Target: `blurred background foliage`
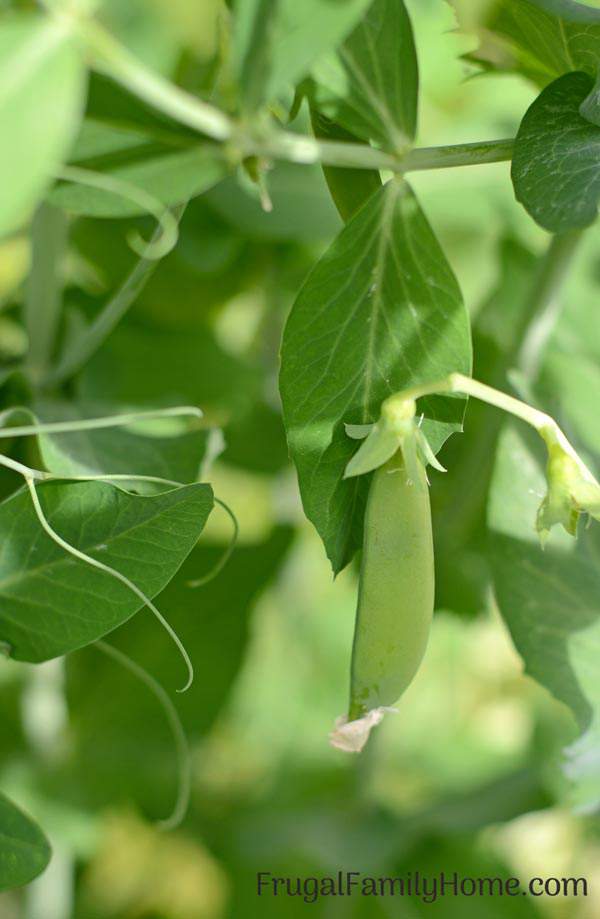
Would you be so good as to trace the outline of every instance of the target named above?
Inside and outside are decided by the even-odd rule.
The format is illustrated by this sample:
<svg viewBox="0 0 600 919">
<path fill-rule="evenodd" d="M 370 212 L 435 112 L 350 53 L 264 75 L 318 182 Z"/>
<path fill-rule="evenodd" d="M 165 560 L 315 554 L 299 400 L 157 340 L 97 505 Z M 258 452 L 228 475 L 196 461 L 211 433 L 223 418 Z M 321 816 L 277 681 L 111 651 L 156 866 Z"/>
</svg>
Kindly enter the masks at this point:
<svg viewBox="0 0 600 919">
<path fill-rule="evenodd" d="M 176 701 L 194 752 L 192 811 L 176 833 L 160 834 L 152 822 L 168 812 L 175 791 L 174 749 L 162 714 L 144 686 L 92 648 L 37 668 L 6 662 L 0 667 L 1 786 L 50 828 L 55 854 L 49 870 L 26 890 L 0 895 L 1 919 L 217 919 L 304 915 L 305 903 L 254 898 L 256 870 L 286 875 L 331 873 L 343 868 L 380 874 L 453 870 L 466 874 L 588 876 L 589 899 L 443 900 L 436 904 L 322 900 L 309 908 L 321 917 L 512 916 L 587 919 L 600 915 L 600 829 L 597 819 L 568 809 L 568 791 L 558 766 L 561 749 L 575 732 L 565 709 L 525 675 L 492 599 L 486 551 L 485 499 L 498 423 L 491 411 L 469 406 L 465 435 L 451 439 L 442 456 L 448 475 L 433 474 L 432 492 L 438 563 L 438 613 L 423 670 L 360 760 L 331 750 L 326 734 L 345 705 L 355 601 L 355 571 L 347 570 L 333 584 L 322 546 L 302 515 L 285 444 L 276 385 L 281 328 L 299 284 L 341 225 L 318 169 L 280 164 L 268 176 L 274 211 L 265 214 L 253 189 L 228 179 L 186 207 L 178 246 L 158 267 L 121 325 L 71 384 L 73 397 L 86 405 L 186 403 L 203 406 L 210 426 L 224 429 L 225 448 L 205 470 L 218 496 L 233 505 L 241 521 L 241 542 L 229 565 L 210 585 L 190 592 L 187 581 L 209 570 L 231 535 L 227 516 L 215 512 L 200 543 L 159 599 L 194 658 L 197 676 L 193 690 Z M 543 251 L 546 237 L 514 202 L 507 164 L 415 174 L 412 182 L 460 280 L 474 323 L 476 375 L 503 385 L 535 257 Z M 458 31 L 455 11 L 442 0 L 410 0 L 422 78 L 419 146 L 513 136 L 537 88 L 517 74 L 479 74 L 468 60 L 479 41 L 486 0 L 456 0 L 463 28 Z M 101 15 L 112 31 L 152 67 L 192 87 L 212 87 L 223 32 L 220 0 L 103 0 Z M 125 236 L 133 224 L 148 232 L 147 220 L 79 218 L 71 224 L 69 249 L 63 264 L 68 321 L 75 328 L 93 315 L 134 263 Z M 598 373 L 598 228 L 591 228 L 567 286 L 561 341 Z M 28 237 L 17 235 L 0 244 L 0 352 L 5 360 L 17 359 L 27 347 L 17 313 L 30 258 Z M 112 636 L 115 642 L 171 689 L 178 683 L 180 662 L 153 620 L 143 612 Z M 95 81 L 90 99 L 102 107 L 102 80 Z M 197 448 L 208 458 L 219 450 L 207 438 Z M 214 92 L 227 99 L 226 73 Z M 561 373 L 559 353 L 546 374 Z"/>
</svg>

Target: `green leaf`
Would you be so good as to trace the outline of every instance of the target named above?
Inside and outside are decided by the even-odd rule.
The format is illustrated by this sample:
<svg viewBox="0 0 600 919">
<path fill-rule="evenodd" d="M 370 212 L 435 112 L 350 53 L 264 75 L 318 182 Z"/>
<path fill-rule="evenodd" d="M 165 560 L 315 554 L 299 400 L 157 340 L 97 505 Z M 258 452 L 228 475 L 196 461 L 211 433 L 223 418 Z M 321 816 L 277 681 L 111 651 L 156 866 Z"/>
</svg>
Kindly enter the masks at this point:
<svg viewBox="0 0 600 919">
<path fill-rule="evenodd" d="M 294 531 L 288 527 L 277 527 L 260 543 L 238 546 L 223 572 L 216 579 L 197 589 L 189 589 L 188 582 L 213 569 L 226 547 L 200 543 L 192 551 L 173 580 L 156 600 L 183 639 L 195 664 L 198 676 L 188 692 L 174 699 L 188 737 L 194 743 L 209 732 L 228 701 L 247 654 L 252 635 L 252 619 L 257 598 L 275 578 L 290 548 Z M 91 650 L 86 654 L 69 656 L 67 672 L 67 691 L 75 749 L 73 765 L 77 785 L 91 801 L 114 805 L 115 799 L 135 800 L 157 818 L 167 812 L 173 797 L 174 769 L 172 740 L 153 697 L 114 662 Z M 137 616 L 110 638 L 112 644 L 141 664 L 165 686 L 173 686 L 181 675 L 176 657 L 166 655 L 156 627 Z"/>
<path fill-rule="evenodd" d="M 322 165 L 322 170 L 331 196 L 343 220 L 347 221 L 381 186 L 381 178 L 379 172 L 371 170 L 340 168 Z M 322 139 L 357 143 L 359 139 L 354 135 L 324 116 L 311 105 L 311 122 L 315 136 Z"/>
<path fill-rule="evenodd" d="M 600 129 L 583 118 L 578 109 L 592 88 L 592 80 L 584 73 L 570 73 L 551 83 L 533 103 L 523 118 L 516 140 L 512 163 L 512 178 L 516 196 L 536 222 L 549 231 L 556 233 L 588 226 L 596 219 L 600 194 L 600 170 L 597 165 L 600 152 Z"/>
<path fill-rule="evenodd" d="M 270 72 L 270 61 L 274 46 L 275 18 L 278 0 L 236 0 L 232 48 L 232 63 L 237 82 L 242 111 L 251 113 L 260 108 L 266 98 Z"/>
<path fill-rule="evenodd" d="M 534 527 L 538 496 L 545 491 L 543 460 L 532 451 L 526 437 L 507 426 L 501 438 L 490 496 L 489 523 L 493 533 L 489 552 L 498 603 L 517 649 L 524 660 L 526 672 L 545 687 L 571 710 L 582 736 L 568 752 L 568 774 L 575 783 L 574 796 L 580 807 L 590 808 L 600 803 L 600 698 L 597 649 L 600 641 L 600 545 L 594 531 L 580 532 L 577 542 L 556 530 L 544 551 L 539 547 Z"/>
<path fill-rule="evenodd" d="M 3 141 L 0 148 L 0 173 L 4 178 L 0 207 L 0 237 L 13 230 L 23 220 L 42 194 L 54 171 L 64 159 L 77 128 L 83 101 L 85 71 L 81 57 L 63 21 L 28 15 L 8 18 L 0 25 L 0 119 L 2 125 Z"/>
<path fill-rule="evenodd" d="M 414 138 L 416 130 L 418 89 L 418 74 L 416 53 L 410 20 L 402 0 L 375 0 L 363 19 L 337 51 L 319 59 L 312 71 L 312 101 L 319 111 L 363 140 L 372 141 L 392 151 L 404 151 Z"/>
<path fill-rule="evenodd" d="M 268 190 L 273 204 L 272 212 L 265 212 L 256 196 L 252 196 L 233 176 L 225 180 L 207 194 L 207 200 L 214 209 L 244 235 L 253 238 L 271 240 L 300 240 L 329 239 L 340 228 L 340 220 L 329 198 L 320 166 L 302 166 L 282 162 L 277 164 L 267 175 Z"/>
<path fill-rule="evenodd" d="M 442 460 L 448 471 L 447 475 L 436 477 L 431 493 L 435 554 L 436 602 L 439 609 L 451 610 L 458 614 L 475 616 L 488 608 L 490 577 L 485 554 L 486 532 L 486 505 L 498 438 L 503 422 L 502 414 L 473 399 L 468 404 L 464 423 L 466 436 L 453 438 L 445 447 Z M 498 277 L 493 289 L 476 314 L 473 329 L 474 378 L 501 390 L 510 388 L 505 373 L 513 366 L 529 311 L 537 261 L 533 253 L 510 234 L 500 241 L 498 249 Z"/>
<path fill-rule="evenodd" d="M 186 433 L 176 430 L 172 433 L 144 434 L 121 427 L 93 430 L 87 430 L 65 434 L 44 434 L 38 436 L 38 443 L 45 469 L 64 477 L 112 473 L 150 475 L 185 483 L 197 482 L 207 443 L 208 430 L 200 430 Z M 107 416 L 118 413 L 118 408 L 105 404 L 72 403 L 56 400 L 45 400 L 34 403 L 35 415 L 43 422 L 74 420 Z"/>
<path fill-rule="evenodd" d="M 547 12 L 571 22 L 590 23 L 596 23 L 600 22 L 600 10 L 591 8 L 574 0 L 530 0 L 534 4 Z"/>
<path fill-rule="evenodd" d="M 125 404 L 132 406 L 198 405 L 204 412 L 230 410 L 232 406 L 245 406 L 253 399 L 258 383 L 256 372 L 247 362 L 236 359 L 221 348 L 210 329 L 201 327 L 193 329 L 172 330 L 122 323 L 112 334 L 83 370 L 79 380 L 79 394 L 83 402 Z"/>
<path fill-rule="evenodd" d="M 0 792 L 0 891 L 22 886 L 30 882 L 45 869 L 51 859 L 51 850 L 48 842 L 38 825 Z"/>
<path fill-rule="evenodd" d="M 597 410 L 597 395 L 600 390 L 600 366 L 579 351 L 573 353 L 563 351 L 557 346 L 550 350 L 544 361 L 542 384 L 545 391 L 550 391 L 554 400 L 558 403 L 560 414 L 568 420 L 569 430 L 573 432 L 578 442 L 600 458 L 600 417 Z"/>
<path fill-rule="evenodd" d="M 234 71 L 245 102 L 257 107 L 259 103 L 274 99 L 284 90 L 306 76 L 313 62 L 321 55 L 336 47 L 354 27 L 373 0 L 301 0 L 237 0 L 235 7 L 233 58 Z"/>
<path fill-rule="evenodd" d="M 104 147 L 108 150 L 104 155 L 79 159 L 73 156 L 72 163 L 142 189 L 167 207 L 178 204 L 201 194 L 221 180 L 227 173 L 226 162 L 211 151 L 197 144 L 180 147 L 145 139 L 134 143 L 129 135 L 97 124 L 97 134 L 103 134 Z M 144 213 L 144 209 L 137 203 L 111 192 L 72 182 L 61 182 L 49 192 L 48 200 L 56 206 L 79 215 L 108 218 L 132 217 Z M 96 143 L 100 145 L 100 138 L 96 136 Z M 121 147 L 117 144 L 122 136 Z M 87 122 L 87 131 L 92 126 Z"/>
<path fill-rule="evenodd" d="M 481 52 L 491 65 L 503 69 L 514 69 L 544 85 L 559 75 L 572 71 L 580 70 L 595 76 L 600 58 L 600 22 L 575 22 L 560 18 L 547 12 L 531 0 L 500 0 L 493 8 L 484 32 L 484 46 Z M 494 35 L 499 40 L 498 47 L 494 47 Z M 507 45 L 513 56 L 507 58 Z"/>
<path fill-rule="evenodd" d="M 357 447 L 345 433 L 344 424 L 366 424 L 378 420 L 382 399 L 409 386 L 443 377 L 453 370 L 470 371 L 470 342 L 468 321 L 457 282 L 408 184 L 394 180 L 382 187 L 348 223 L 309 276 L 292 309 L 284 334 L 280 383 L 289 447 L 297 468 L 305 513 L 318 529 L 336 573 L 345 566 L 361 543 L 365 490 L 368 484 L 362 479 L 342 481 L 344 468 Z M 436 396 L 422 401 L 419 408 L 427 417 L 423 428 L 436 451 L 452 431 L 461 429 L 464 400 Z"/>
<path fill-rule="evenodd" d="M 35 514 L 29 494 L 23 490 L 0 504 L 0 530 L 4 535 L 2 555 L 0 559 L 0 639 L 10 645 L 13 659 L 40 662 L 66 653 L 96 640 L 131 617 L 142 605 L 138 597 L 121 582 L 69 555 L 43 531 Z M 116 569 L 135 583 L 147 596 L 153 597 L 166 586 L 194 545 L 212 508 L 213 498 L 210 486 L 203 484 L 190 485 L 154 496 L 133 495 L 105 483 L 93 482 L 64 484 L 51 482 L 38 486 L 39 498 L 49 523 L 59 535 L 81 551 Z"/>
</svg>

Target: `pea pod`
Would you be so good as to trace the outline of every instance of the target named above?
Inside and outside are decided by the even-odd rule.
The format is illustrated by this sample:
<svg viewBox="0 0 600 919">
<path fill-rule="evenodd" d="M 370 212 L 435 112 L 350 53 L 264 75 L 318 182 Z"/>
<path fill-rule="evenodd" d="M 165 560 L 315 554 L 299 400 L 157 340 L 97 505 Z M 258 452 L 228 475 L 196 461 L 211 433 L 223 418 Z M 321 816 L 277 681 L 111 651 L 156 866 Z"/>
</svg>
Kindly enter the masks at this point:
<svg viewBox="0 0 600 919">
<path fill-rule="evenodd" d="M 418 465 L 420 481 L 409 482 L 401 452 L 375 471 L 370 488 L 365 518 L 363 555 L 360 576 L 358 606 L 352 658 L 349 721 L 361 718 L 372 709 L 393 704 L 410 684 L 423 658 L 430 630 L 434 601 L 434 559 L 429 495 L 424 468 Z"/>
</svg>

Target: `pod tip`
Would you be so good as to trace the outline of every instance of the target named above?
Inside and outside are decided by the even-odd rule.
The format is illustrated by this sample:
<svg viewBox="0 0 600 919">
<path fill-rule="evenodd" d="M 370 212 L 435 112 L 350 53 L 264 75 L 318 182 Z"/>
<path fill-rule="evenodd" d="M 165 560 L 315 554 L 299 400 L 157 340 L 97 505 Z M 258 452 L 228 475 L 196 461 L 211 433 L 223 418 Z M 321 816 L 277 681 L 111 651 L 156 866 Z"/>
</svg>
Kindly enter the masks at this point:
<svg viewBox="0 0 600 919">
<path fill-rule="evenodd" d="M 360 753 L 366 744 L 372 728 L 381 723 L 386 713 L 391 712 L 397 712 L 397 709 L 385 706 L 372 709 L 359 719 L 348 721 L 347 716 L 341 716 L 337 718 L 333 730 L 329 735 L 330 744 L 335 748 L 350 753 Z"/>
</svg>

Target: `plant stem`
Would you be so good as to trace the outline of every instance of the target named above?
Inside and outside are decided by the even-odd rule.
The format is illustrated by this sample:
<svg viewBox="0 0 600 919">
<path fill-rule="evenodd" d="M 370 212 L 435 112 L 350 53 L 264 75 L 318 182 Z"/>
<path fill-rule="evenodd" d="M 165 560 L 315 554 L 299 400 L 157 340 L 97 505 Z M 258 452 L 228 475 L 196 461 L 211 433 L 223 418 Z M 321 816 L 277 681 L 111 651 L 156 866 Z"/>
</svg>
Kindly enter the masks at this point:
<svg viewBox="0 0 600 919">
<path fill-rule="evenodd" d="M 66 245 L 68 221 L 64 212 L 43 202 L 36 212 L 32 226 L 32 267 L 25 297 L 24 320 L 28 335 L 29 343 L 26 365 L 31 380 L 36 383 L 42 378 L 51 361 L 62 305 L 62 259 Z"/>
<path fill-rule="evenodd" d="M 226 114 L 173 84 L 147 67 L 117 41 L 97 22 L 89 20 L 80 24 L 81 33 L 96 61 L 110 76 L 139 98 L 158 110 L 193 129 L 220 141 L 230 140 L 234 132 L 234 124 Z"/>
<path fill-rule="evenodd" d="M 402 171 L 406 172 L 484 164 L 511 160 L 514 147 L 514 138 L 504 139 L 471 143 L 433 147 L 417 148 L 407 153 L 402 162 Z"/>
<path fill-rule="evenodd" d="M 362 169 L 382 169 L 400 173 L 411 171 L 488 163 L 508 160 L 512 157 L 513 141 L 509 139 L 418 149 L 402 154 L 389 153 L 364 144 L 319 140 L 312 136 L 283 131 L 273 131 L 256 136 L 252 135 L 245 126 L 237 123 L 225 113 L 173 84 L 148 68 L 118 42 L 96 22 L 88 21 L 80 25 L 80 31 L 99 66 L 119 83 L 150 105 L 181 124 L 228 145 L 226 152 L 232 159 L 254 156 L 286 160 L 300 164 L 322 163 L 326 165 Z"/>
<path fill-rule="evenodd" d="M 78 371 L 93 355 L 103 343 L 126 313 L 143 289 L 158 265 L 155 259 L 141 258 L 135 265 L 119 289 L 106 303 L 90 325 L 67 348 L 53 368 L 49 370 L 42 382 L 46 386 L 51 387 L 62 383 Z M 179 222 L 187 205 L 181 205 L 173 211 L 174 219 Z M 162 234 L 162 227 L 158 226 L 149 244 L 154 244 Z"/>
<path fill-rule="evenodd" d="M 459 373 L 451 373 L 447 378 L 431 383 L 414 386 L 391 396 L 383 403 L 382 410 L 389 405 L 391 409 L 397 403 L 401 404 L 412 402 L 424 396 L 442 393 L 461 393 L 477 399 L 508 413 L 520 419 L 534 428 L 544 441 L 549 449 L 555 445 L 574 460 L 586 479 L 595 483 L 594 477 L 579 456 L 554 418 L 546 413 L 506 393 Z"/>
<path fill-rule="evenodd" d="M 553 237 L 545 254 L 540 261 L 531 292 L 529 309 L 517 339 L 520 343 L 516 358 L 516 365 L 530 383 L 538 376 L 541 361 L 549 338 L 560 314 L 562 289 L 579 244 L 583 236 L 583 230 L 574 230 Z"/>
</svg>

